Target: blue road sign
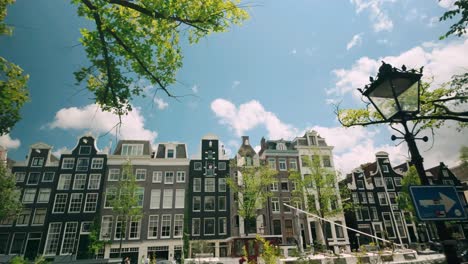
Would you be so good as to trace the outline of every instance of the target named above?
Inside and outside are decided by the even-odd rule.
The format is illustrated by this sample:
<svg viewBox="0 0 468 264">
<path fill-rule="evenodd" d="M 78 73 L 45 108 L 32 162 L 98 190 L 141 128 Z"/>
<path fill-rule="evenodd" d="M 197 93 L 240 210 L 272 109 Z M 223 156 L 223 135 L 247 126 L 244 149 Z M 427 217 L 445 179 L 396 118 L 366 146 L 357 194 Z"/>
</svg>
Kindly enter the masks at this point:
<svg viewBox="0 0 468 264">
<path fill-rule="evenodd" d="M 455 187 L 443 185 L 437 185 L 435 186 L 410 186 L 410 193 L 419 219 L 424 221 L 429 220 L 462 220 L 466 219 L 466 214 Z"/>
</svg>

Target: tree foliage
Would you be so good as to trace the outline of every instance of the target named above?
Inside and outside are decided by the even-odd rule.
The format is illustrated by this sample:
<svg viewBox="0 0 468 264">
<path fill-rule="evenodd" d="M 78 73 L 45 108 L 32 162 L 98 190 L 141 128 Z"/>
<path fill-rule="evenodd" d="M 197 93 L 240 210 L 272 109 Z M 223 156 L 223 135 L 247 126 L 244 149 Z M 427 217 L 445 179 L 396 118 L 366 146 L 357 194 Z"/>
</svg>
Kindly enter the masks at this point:
<svg viewBox="0 0 468 264">
<path fill-rule="evenodd" d="M 20 200 L 20 194 L 19 190 L 17 190 L 16 186 L 16 182 L 14 177 L 5 166 L 1 160 L 0 162 L 0 207 L 0 221 L 6 219 L 10 218 L 14 218 L 18 215 L 22 208 L 22 204 Z"/>
<path fill-rule="evenodd" d="M 272 194 L 268 189 L 268 188 L 275 180 L 276 171 L 271 169 L 266 165 L 262 165 L 258 167 L 248 166 L 237 167 L 235 166 L 231 167 L 238 171 L 238 179 L 230 178 L 226 180 L 232 192 L 238 196 L 237 202 L 238 208 L 238 215 L 246 219 L 251 219 L 256 217 L 256 212 L 257 208 L 262 208 Z"/>
<path fill-rule="evenodd" d="M 306 201 L 306 210 L 323 218 L 327 218 L 335 216 L 339 213 L 343 212 L 343 208 L 339 202 L 339 192 L 336 186 L 337 181 L 336 172 L 330 169 L 322 167 L 318 155 L 313 155 L 312 160 L 307 156 L 301 156 L 303 167 L 308 171 L 303 175 L 297 171 L 290 171 L 289 178 L 296 186 L 292 193 L 293 197 L 293 201 L 302 201 L 305 197 Z M 323 234 L 323 237 L 326 238 L 325 221 L 319 220 Z M 324 239 L 324 243 L 328 245 L 328 240 Z"/>
<path fill-rule="evenodd" d="M 410 193 L 409 187 L 413 185 L 421 185 L 421 182 L 419 176 L 415 167 L 414 166 L 410 166 L 410 167 L 406 174 L 403 178 L 401 184 L 402 184 L 401 188 L 401 192 L 398 195 L 397 201 L 400 209 L 405 211 L 410 212 L 414 215 L 416 215 L 415 209 L 411 198 Z"/>
<path fill-rule="evenodd" d="M 141 80 L 148 81 L 159 90 L 163 91 L 169 96 L 175 96 L 168 87 L 176 81 L 176 71 L 182 67 L 182 53 L 180 45 L 181 39 L 186 36 L 189 43 L 195 43 L 212 32 L 224 32 L 233 24 L 239 24 L 248 17 L 247 12 L 238 6 L 240 0 L 214 0 L 202 1 L 180 0 L 137 0 L 133 1 L 119 0 L 71 0 L 78 8 L 78 14 L 95 22 L 95 29 L 81 29 L 82 36 L 81 41 L 85 49 L 90 65 L 75 72 L 77 83 L 85 82 L 87 87 L 95 96 L 95 100 L 103 109 L 121 115 L 131 111 L 131 98 L 142 95 L 144 84 Z"/>
<path fill-rule="evenodd" d="M 280 251 L 278 247 L 274 245 L 272 245 L 269 241 L 264 238 L 259 236 L 260 235 L 256 235 L 256 241 L 261 244 L 262 251 L 260 255 L 260 256 L 265 264 L 276 264 L 278 261 L 280 257 Z"/>
<path fill-rule="evenodd" d="M 439 19 L 441 21 L 449 20 L 460 16 L 460 18 L 455 24 L 451 25 L 449 30 L 444 35 L 439 38 L 444 39 L 451 35 L 455 35 L 459 37 L 466 33 L 466 28 L 468 25 L 468 1 L 464 0 L 458 0 L 454 2 L 454 8 L 445 12 Z"/>
<path fill-rule="evenodd" d="M 20 113 L 20 109 L 29 98 L 29 94 L 26 86 L 29 76 L 23 73 L 23 70 L 17 65 L 8 61 L 4 58 L 0 56 L 0 135 L 7 134 L 10 130 L 21 118 Z M 0 0 L 0 35 L 11 35 L 13 31 L 11 27 L 5 24 L 4 20 L 7 14 L 7 5 L 14 3 L 14 0 Z"/>
</svg>

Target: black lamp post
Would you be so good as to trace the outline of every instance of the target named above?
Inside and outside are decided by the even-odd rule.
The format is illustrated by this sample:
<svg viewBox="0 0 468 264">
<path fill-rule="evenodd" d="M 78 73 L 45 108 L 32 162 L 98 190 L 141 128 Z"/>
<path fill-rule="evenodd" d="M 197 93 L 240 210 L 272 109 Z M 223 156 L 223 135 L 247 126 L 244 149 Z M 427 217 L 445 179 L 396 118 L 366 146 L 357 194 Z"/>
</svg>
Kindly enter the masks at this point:
<svg viewBox="0 0 468 264">
<path fill-rule="evenodd" d="M 371 83 L 365 86 L 365 90 L 358 89 L 363 96 L 367 97 L 385 121 L 389 123 L 400 123 L 404 128 L 404 138 L 408 145 L 411 156 L 411 161 L 418 173 L 422 185 L 429 185 L 423 164 L 423 159 L 419 152 L 415 142 L 416 138 L 408 128 L 407 121 L 420 113 L 420 92 L 422 72 L 422 67 L 418 73 L 414 70 L 407 70 L 404 64 L 400 70 L 384 62 L 380 68 L 376 79 L 370 78 Z M 454 244 L 449 242 L 451 236 L 443 222 L 435 222 L 440 239 L 444 242 L 444 251 L 448 263 L 459 263 L 456 253 L 456 249 Z M 393 135 L 392 140 L 397 139 Z M 426 137 L 422 140 L 427 141 Z"/>
</svg>

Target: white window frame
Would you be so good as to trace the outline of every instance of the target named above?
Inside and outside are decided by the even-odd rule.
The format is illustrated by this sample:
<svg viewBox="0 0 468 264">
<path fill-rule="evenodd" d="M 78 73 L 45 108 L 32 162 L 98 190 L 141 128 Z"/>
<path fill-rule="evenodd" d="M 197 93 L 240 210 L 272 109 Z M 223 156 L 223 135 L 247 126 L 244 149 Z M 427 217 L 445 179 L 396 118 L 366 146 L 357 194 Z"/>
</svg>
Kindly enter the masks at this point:
<svg viewBox="0 0 468 264">
<path fill-rule="evenodd" d="M 59 248 L 62 223 L 60 222 L 51 222 L 53 223 L 49 223 L 49 227 L 48 230 L 45 244 L 44 249 L 44 256 L 51 256 L 56 255 L 57 251 Z M 56 240 L 56 242 L 50 242 L 54 240 Z M 55 246 L 55 249 L 54 247 L 50 246 Z"/>
<path fill-rule="evenodd" d="M 226 178 L 218 178 L 218 192 L 226 192 L 227 188 L 227 185 Z"/>
<path fill-rule="evenodd" d="M 155 183 L 161 183 L 163 179 L 163 172 L 161 171 L 153 171 L 152 178 L 152 182 Z"/>
<path fill-rule="evenodd" d="M 122 156 L 139 156 L 143 155 L 144 148 L 143 144 L 122 144 L 121 155 Z"/>
<path fill-rule="evenodd" d="M 93 158 L 91 164 L 91 169 L 94 170 L 102 169 L 104 164 L 104 158 Z"/>
<path fill-rule="evenodd" d="M 201 192 L 201 185 L 202 185 L 201 183 L 202 179 L 200 178 L 194 178 L 193 181 L 193 192 Z"/>
<path fill-rule="evenodd" d="M 101 178 L 101 174 L 90 174 L 88 184 L 88 190 L 99 190 Z"/>
<path fill-rule="evenodd" d="M 90 166 L 89 158 L 78 158 L 77 160 L 76 171 L 85 172 L 83 171 L 88 171 L 88 170 Z M 85 169 L 83 165 L 80 165 L 80 161 L 84 161 L 82 160 L 86 160 L 86 167 Z"/>
<path fill-rule="evenodd" d="M 175 214 L 174 217 L 174 223 L 173 234 L 173 238 L 181 238 L 183 235 L 184 217 L 184 215 L 182 214 Z"/>
<path fill-rule="evenodd" d="M 192 199 L 192 211 L 195 212 L 201 212 L 202 206 L 203 208 L 201 196 L 193 196 Z M 199 208 L 197 211 L 195 208 L 195 203 L 197 199 L 199 204 Z"/>
<path fill-rule="evenodd" d="M 84 190 L 86 187 L 87 178 L 87 174 L 83 174 L 82 173 L 78 174 L 75 174 L 74 180 L 73 183 L 72 190 Z M 81 185 L 78 185 L 79 184 Z"/>
<path fill-rule="evenodd" d="M 219 230 L 218 234 L 221 235 L 226 235 L 227 233 L 227 218 L 225 217 L 222 217 L 218 218 L 218 232 Z M 224 226 L 223 230 L 225 231 L 223 232 L 222 233 L 221 227 Z"/>
<path fill-rule="evenodd" d="M 174 198 L 173 189 L 164 189 L 163 196 L 163 209 L 169 209 L 173 208 L 173 202 Z"/>
<path fill-rule="evenodd" d="M 287 162 L 285 158 L 281 158 L 279 159 L 278 160 L 279 170 L 282 171 L 287 171 Z M 283 165 L 285 166 L 282 166 Z"/>
<path fill-rule="evenodd" d="M 105 192 L 104 195 L 104 208 L 113 208 L 109 203 L 109 206 L 106 206 L 108 198 L 108 196 L 112 195 L 116 198 L 118 194 L 117 193 L 117 189 L 114 187 L 107 187 Z"/>
<path fill-rule="evenodd" d="M 61 169 L 68 169 L 72 170 L 74 168 L 75 162 L 75 158 L 63 158 L 62 163 Z"/>
<path fill-rule="evenodd" d="M 74 214 L 79 213 L 81 212 L 81 208 L 83 204 L 83 193 L 72 193 L 70 196 L 69 206 L 68 211 L 69 214 Z M 80 197 L 79 198 L 79 206 L 78 211 L 72 211 L 72 208 L 78 204 L 78 202 L 75 200 L 78 200 L 76 197 Z"/>
<path fill-rule="evenodd" d="M 216 186 L 215 178 L 205 178 L 204 183 L 204 192 L 215 192 Z"/>
<path fill-rule="evenodd" d="M 47 212 L 47 208 L 35 208 L 34 213 L 31 224 L 31 226 L 40 226 L 44 225 Z M 38 210 L 44 211 L 43 212 L 43 214 L 41 214 L 42 218 L 41 217 L 42 221 L 41 223 L 35 223 L 36 217 L 38 216 L 37 214 Z"/>
<path fill-rule="evenodd" d="M 26 172 L 15 172 L 15 181 L 18 182 L 24 182 L 26 177 Z"/>
<path fill-rule="evenodd" d="M 146 179 L 147 170 L 145 169 L 136 169 L 135 176 L 136 181 L 145 181 Z M 142 178 L 140 177 L 143 176 Z"/>
<path fill-rule="evenodd" d="M 148 239 L 156 239 L 158 238 L 159 230 L 159 215 L 149 215 L 148 222 L 148 231 L 147 235 Z M 155 227 L 155 231 L 153 233 L 152 227 Z M 156 234 L 156 236 L 151 235 L 155 232 Z"/>
<path fill-rule="evenodd" d="M 104 215 L 106 216 L 102 216 L 101 226 L 100 233 L 100 239 L 103 240 L 107 240 L 111 239 L 113 227 L 113 216 L 109 215 Z M 106 238 L 105 236 L 104 238 L 103 234 L 107 234 Z M 107 233 L 105 232 L 106 230 L 107 232 Z"/>
<path fill-rule="evenodd" d="M 84 213 L 92 213 L 96 212 L 97 208 L 97 205 L 99 197 L 98 193 L 87 193 L 86 196 L 85 202 L 83 210 Z M 92 205 L 94 206 L 94 210 L 87 210 L 88 205 Z M 95 199 L 93 198 L 94 196 L 95 198 Z"/>
<path fill-rule="evenodd" d="M 203 224 L 204 226 L 203 231 L 205 232 L 203 232 L 205 236 L 214 236 L 216 232 L 216 218 L 210 217 L 206 218 L 204 218 Z M 209 221 L 213 221 L 213 233 L 206 233 L 206 222 Z"/>
<path fill-rule="evenodd" d="M 204 212 L 212 212 L 216 211 L 216 196 L 204 196 L 203 203 L 203 208 Z M 213 209 L 210 209 L 212 210 L 206 208 L 208 198 L 212 199 L 213 201 Z"/>
<path fill-rule="evenodd" d="M 59 193 L 55 194 L 54 204 L 53 207 L 52 214 L 64 214 L 66 210 L 68 199 L 68 194 L 66 193 Z M 57 207 L 57 203 L 58 197 L 65 197 L 65 200 L 60 202 L 60 205 L 63 206 L 63 211 L 56 211 Z"/>
<path fill-rule="evenodd" d="M 161 189 L 151 189 L 150 205 L 150 209 L 160 209 L 161 197 Z"/>
<path fill-rule="evenodd" d="M 164 174 L 164 184 L 173 184 L 174 182 L 174 172 L 172 171 L 166 171 Z M 170 175 L 172 174 L 172 177 L 170 178 L 167 177 Z M 167 180 L 170 179 L 172 180 Z"/>
<path fill-rule="evenodd" d="M 79 155 L 90 155 L 92 150 L 91 146 L 80 146 L 79 151 Z M 90 150 L 86 153 L 83 153 L 83 149 L 87 149 Z"/>
<path fill-rule="evenodd" d="M 71 184 L 72 175 L 70 174 L 61 174 L 60 173 L 59 178 L 57 185 L 57 190 L 68 190 L 71 188 L 72 182 Z"/>
<path fill-rule="evenodd" d="M 161 239 L 165 238 L 169 238 L 171 237 L 172 225 L 172 215 L 168 214 L 163 214 L 161 217 L 161 232 L 160 237 Z M 169 223 L 168 227 L 169 226 L 168 235 L 164 236 L 163 234 L 164 230 L 164 226 L 165 227 L 167 227 L 167 225 L 165 226 L 165 223 L 166 225 L 168 221 Z"/>
<path fill-rule="evenodd" d="M 175 196 L 175 203 L 174 208 L 184 208 L 185 194 L 185 189 L 176 189 Z"/>
<path fill-rule="evenodd" d="M 276 167 L 276 159 L 274 158 L 268 158 L 267 160 L 269 168 L 273 170 L 274 170 L 278 169 Z"/>
<path fill-rule="evenodd" d="M 39 189 L 37 200 L 37 203 L 49 203 L 50 200 L 51 190 L 50 188 L 43 188 Z M 48 199 L 41 199 L 41 195 L 44 195 L 44 193 L 48 193 L 47 198 Z"/>
<path fill-rule="evenodd" d="M 192 218 L 192 236 L 200 236 L 201 234 L 201 219 L 199 218 Z M 196 224 L 198 224 L 198 231 L 200 232 L 196 233 L 194 231 L 196 230 L 195 227 Z M 196 223 L 197 222 L 199 223 Z"/>
<path fill-rule="evenodd" d="M 28 174 L 28 178 L 26 184 L 27 185 L 38 185 L 41 179 L 41 173 L 39 172 L 31 172 Z M 30 183 L 30 180 L 32 175 L 37 175 L 37 182 L 33 183 Z"/>
<path fill-rule="evenodd" d="M 289 159 L 289 166 L 290 170 L 297 171 L 297 163 L 296 159 Z M 293 164 L 295 165 L 292 165 Z"/>
<path fill-rule="evenodd" d="M 278 181 L 274 181 L 270 186 L 271 191 L 279 191 L 279 183 Z"/>
<path fill-rule="evenodd" d="M 31 167 L 43 167 L 44 165 L 44 157 L 34 157 L 32 158 Z"/>
<path fill-rule="evenodd" d="M 72 254 L 75 247 L 76 239 L 76 234 L 78 230 L 78 222 L 66 222 L 65 225 L 61 248 L 60 253 L 60 255 L 67 255 Z M 68 249 L 72 252 L 64 252 L 65 247 L 64 246 L 65 243 L 71 243 L 71 248 Z M 71 225 L 70 229 L 75 231 L 69 231 L 67 232 L 69 225 Z M 68 238 L 67 236 L 68 234 Z"/>
<path fill-rule="evenodd" d="M 129 223 L 129 235 L 128 233 L 129 240 L 136 240 L 140 239 L 141 229 L 141 219 L 138 219 L 132 218 Z M 136 227 L 137 231 L 132 230 L 132 228 L 134 228 L 133 224 L 135 224 L 136 222 Z"/>
<path fill-rule="evenodd" d="M 109 181 L 118 181 L 120 178 L 120 169 L 112 168 L 113 169 L 109 169 L 108 180 Z"/>
<path fill-rule="evenodd" d="M 186 176 L 185 178 L 186 174 L 185 171 L 177 171 L 176 182 L 179 183 L 184 183 L 186 178 Z"/>
<path fill-rule="evenodd" d="M 23 204 L 27 204 L 34 203 L 35 199 L 36 199 L 37 189 L 29 188 L 25 188 L 27 189 L 24 189 L 23 197 L 22 198 L 22 202 Z M 32 194 L 32 200 L 30 199 L 29 198 Z M 25 198 L 28 197 L 28 199 L 27 201 Z"/>
<path fill-rule="evenodd" d="M 53 182 L 55 177 L 55 172 L 44 172 L 42 178 L 42 182 Z M 46 180 L 45 177 L 46 174 L 51 174 L 52 176 L 51 180 Z"/>
<path fill-rule="evenodd" d="M 280 202 L 278 197 L 273 197 L 271 198 L 272 212 L 275 213 L 280 213 Z"/>
</svg>

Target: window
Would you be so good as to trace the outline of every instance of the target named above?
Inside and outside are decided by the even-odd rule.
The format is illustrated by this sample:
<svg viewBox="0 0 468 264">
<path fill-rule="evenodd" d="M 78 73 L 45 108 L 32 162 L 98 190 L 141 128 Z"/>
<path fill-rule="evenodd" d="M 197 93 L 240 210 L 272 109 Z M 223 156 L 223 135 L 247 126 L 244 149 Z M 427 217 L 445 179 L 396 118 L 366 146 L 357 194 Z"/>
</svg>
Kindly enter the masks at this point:
<svg viewBox="0 0 468 264">
<path fill-rule="evenodd" d="M 204 199 L 204 211 L 214 211 L 215 209 L 215 197 L 213 196 L 205 196 Z"/>
<path fill-rule="evenodd" d="M 367 195 L 368 201 L 370 204 L 374 204 L 375 202 L 374 196 L 372 192 L 368 192 Z"/>
<path fill-rule="evenodd" d="M 280 211 L 280 207 L 279 198 L 275 197 L 273 197 L 272 199 L 271 197 L 272 211 L 272 212 L 277 213 L 281 212 Z"/>
<path fill-rule="evenodd" d="M 125 239 L 126 237 L 126 228 L 127 227 L 123 228 L 123 222 L 121 218 L 122 217 L 117 216 L 116 219 L 116 225 L 115 229 L 114 238 L 115 240 L 122 239 L 120 238 Z"/>
<path fill-rule="evenodd" d="M 282 171 L 286 171 L 287 169 L 286 163 L 286 159 L 279 159 L 279 170 Z"/>
<path fill-rule="evenodd" d="M 174 158 L 175 157 L 174 152 L 175 154 L 174 149 L 168 149 L 167 152 L 167 158 Z"/>
<path fill-rule="evenodd" d="M 282 181 L 281 184 L 281 190 L 284 191 L 289 191 L 288 184 L 288 182 L 286 181 Z"/>
<path fill-rule="evenodd" d="M 270 169 L 276 170 L 276 162 L 274 158 L 268 158 L 268 164 Z"/>
<path fill-rule="evenodd" d="M 172 208 L 173 196 L 173 190 L 171 189 L 164 189 L 163 204 L 163 208 Z"/>
<path fill-rule="evenodd" d="M 58 185 L 57 186 L 57 190 L 68 190 L 70 189 L 71 181 L 71 174 L 61 174 L 59 177 Z"/>
<path fill-rule="evenodd" d="M 79 155 L 89 155 L 91 152 L 91 146 L 80 146 L 79 153 Z"/>
<path fill-rule="evenodd" d="M 206 178 L 205 181 L 205 192 L 215 192 L 215 179 L 213 178 Z"/>
<path fill-rule="evenodd" d="M 50 222 L 48 231 L 45 245 L 44 250 L 44 255 L 55 255 L 57 252 L 59 246 L 61 227 L 62 223 L 51 223 Z"/>
<path fill-rule="evenodd" d="M 34 157 L 32 160 L 31 167 L 42 167 L 44 162 L 44 158 L 42 157 Z"/>
<path fill-rule="evenodd" d="M 219 178 L 218 181 L 218 192 L 226 192 L 226 179 L 224 178 Z"/>
<path fill-rule="evenodd" d="M 72 254 L 75 246 L 75 240 L 78 223 L 76 222 L 67 222 L 65 225 L 64 234 L 62 244 L 61 255 L 70 254 Z"/>
<path fill-rule="evenodd" d="M 278 143 L 277 146 L 277 150 L 286 150 L 286 145 L 283 143 Z"/>
<path fill-rule="evenodd" d="M 81 190 L 85 189 L 87 176 L 86 174 L 76 174 L 75 177 L 73 186 L 73 190 Z"/>
<path fill-rule="evenodd" d="M 110 236 L 112 229 L 113 217 L 111 216 L 103 216 L 102 219 L 100 233 L 100 239 L 108 240 L 110 237 Z"/>
<path fill-rule="evenodd" d="M 177 173 L 176 182 L 181 183 L 185 182 L 185 171 L 177 171 Z"/>
<path fill-rule="evenodd" d="M 388 212 L 383 212 L 382 214 L 384 222 L 385 228 L 386 231 L 389 238 L 395 238 L 395 231 L 393 227 L 393 225 L 391 219 L 391 214 Z"/>
<path fill-rule="evenodd" d="M 81 211 L 81 207 L 83 195 L 82 193 L 75 193 L 71 194 L 69 210 L 68 212 L 71 213 L 78 213 Z"/>
<path fill-rule="evenodd" d="M 357 185 L 357 188 L 360 189 L 364 189 L 364 187 L 365 189 L 363 180 L 358 180 L 356 181 Z"/>
<path fill-rule="evenodd" d="M 326 167 L 331 167 L 331 163 L 330 156 L 322 156 L 323 166 Z"/>
<path fill-rule="evenodd" d="M 167 184 L 173 184 L 174 180 L 174 172 L 165 172 L 165 178 L 164 183 Z"/>
<path fill-rule="evenodd" d="M 136 196 L 137 201 L 137 205 L 138 207 L 142 207 L 143 206 L 144 198 L 144 187 L 137 187 L 134 195 Z"/>
<path fill-rule="evenodd" d="M 218 170 L 226 170 L 226 163 L 224 162 L 218 162 Z"/>
<path fill-rule="evenodd" d="M 370 220 L 371 220 L 370 214 L 369 212 L 369 208 L 367 207 L 363 207 L 361 209 L 362 211 L 362 215 L 363 219 L 367 221 Z"/>
<path fill-rule="evenodd" d="M 374 178 L 375 187 L 383 187 L 383 183 L 381 178 L 379 177 L 375 177 L 377 178 Z"/>
<path fill-rule="evenodd" d="M 102 169 L 103 167 L 104 162 L 104 158 L 93 158 L 92 161 L 91 165 L 91 169 Z"/>
<path fill-rule="evenodd" d="M 79 158 L 77 162 L 77 165 L 76 170 L 79 171 L 87 171 L 88 169 L 89 163 L 89 159 L 87 158 Z"/>
<path fill-rule="evenodd" d="M 289 159 L 289 169 L 295 171 L 297 170 L 297 163 L 296 159 Z"/>
<path fill-rule="evenodd" d="M 278 191 L 279 189 L 279 185 L 277 181 L 276 181 L 272 183 L 270 187 L 271 189 L 271 191 Z"/>
<path fill-rule="evenodd" d="M 32 223 L 32 225 L 43 225 L 45 221 L 46 213 L 47 209 L 45 208 L 39 208 L 35 209 L 34 215 Z"/>
<path fill-rule="evenodd" d="M 85 213 L 94 212 L 96 212 L 97 206 L 98 197 L 98 193 L 87 193 L 86 196 L 86 198 L 84 210 Z"/>
<path fill-rule="evenodd" d="M 161 238 L 169 238 L 171 233 L 171 215 L 162 215 L 161 233 Z"/>
<path fill-rule="evenodd" d="M 390 200 L 390 204 L 395 205 L 397 204 L 396 193 L 392 192 L 389 192 L 388 195 Z"/>
<path fill-rule="evenodd" d="M 120 169 L 110 169 L 109 172 L 108 180 L 111 181 L 118 181 L 120 177 Z"/>
<path fill-rule="evenodd" d="M 202 163 L 200 162 L 194 162 L 194 170 L 199 171 L 203 170 L 202 169 Z"/>
<path fill-rule="evenodd" d="M 15 174 L 16 182 L 24 182 L 26 174 L 25 172 L 16 172 Z"/>
<path fill-rule="evenodd" d="M 443 168 L 442 173 L 444 177 L 449 177 L 449 174 L 447 170 L 445 168 L 444 170 Z"/>
<path fill-rule="evenodd" d="M 60 194 L 56 194 L 54 203 L 53 208 L 53 213 L 64 213 L 65 211 L 68 195 L 63 193 L 58 193 Z"/>
<path fill-rule="evenodd" d="M 52 189 L 39 189 L 39 195 L 38 193 L 37 203 L 48 203 L 50 198 L 51 190 Z"/>
<path fill-rule="evenodd" d="M 376 194 L 378 194 L 378 196 L 379 204 L 382 205 L 388 205 L 387 200 L 385 194 L 385 193 L 380 192 Z"/>
<path fill-rule="evenodd" d="M 146 179 L 146 174 L 147 170 L 145 169 L 136 169 L 136 173 L 135 173 L 136 175 L 135 176 L 137 181 L 145 181 Z"/>
<path fill-rule="evenodd" d="M 74 158 L 63 158 L 62 165 L 62 169 L 73 169 L 75 160 Z"/>
<path fill-rule="evenodd" d="M 388 173 L 389 171 L 388 165 L 382 165 L 382 169 L 384 173 Z"/>
<path fill-rule="evenodd" d="M 16 226 L 24 226 L 29 225 L 31 214 L 31 209 L 23 209 L 18 216 L 16 222 Z"/>
<path fill-rule="evenodd" d="M 215 233 L 215 218 L 205 218 L 204 221 L 204 235 L 214 235 Z"/>
<path fill-rule="evenodd" d="M 28 182 L 27 180 L 27 185 L 37 185 L 39 183 L 40 177 L 40 173 L 38 172 L 31 172 L 30 174 L 29 172 Z"/>
<path fill-rule="evenodd" d="M 111 187 L 106 189 L 105 198 L 104 208 L 112 208 L 112 204 L 115 199 L 116 199 L 117 191 L 115 188 Z"/>
<path fill-rule="evenodd" d="M 223 235 L 227 234 L 227 219 L 224 217 L 219 218 L 219 224 L 218 229 L 219 227 L 219 232 L 217 232 L 221 235 Z"/>
<path fill-rule="evenodd" d="M 23 203 L 33 203 L 35 199 L 36 193 L 36 189 L 26 189 L 24 190 L 23 199 Z"/>
<path fill-rule="evenodd" d="M 218 210 L 221 211 L 226 211 L 226 197 L 224 196 L 219 196 L 218 199 Z"/>
<path fill-rule="evenodd" d="M 151 192 L 150 205 L 150 209 L 158 209 L 160 208 L 160 204 L 161 190 L 159 189 L 152 189 Z"/>
<path fill-rule="evenodd" d="M 353 203 L 358 204 L 359 204 L 359 198 L 358 193 L 354 192 L 352 194 Z"/>
<path fill-rule="evenodd" d="M 363 210 L 357 209 L 355 211 L 356 219 L 357 221 L 361 221 L 363 220 L 362 211 Z"/>
<path fill-rule="evenodd" d="M 201 192 L 201 178 L 194 178 L 193 181 L 193 192 Z"/>
<path fill-rule="evenodd" d="M 45 182 L 53 182 L 54 178 L 55 172 L 45 172 L 43 175 L 42 181 Z"/>
<path fill-rule="evenodd" d="M 337 224 L 341 225 L 344 224 L 340 221 L 336 221 L 334 227 L 335 225 L 335 233 L 337 238 L 340 239 L 344 238 L 344 236 L 343 227 L 336 225 Z"/>
<path fill-rule="evenodd" d="M 9 233 L 0 233 L 0 255 L 4 255 L 8 254 L 7 247 L 8 243 Z"/>
<path fill-rule="evenodd" d="M 183 214 L 178 214 L 174 215 L 174 233 L 173 237 L 175 238 L 178 237 L 182 237 L 183 233 L 183 222 L 184 224 L 183 218 Z"/>
<path fill-rule="evenodd" d="M 377 221 L 379 220 L 378 213 L 376 207 L 371 207 L 372 217 L 374 221 L 377 220 Z"/>
<path fill-rule="evenodd" d="M 365 192 L 360 192 L 359 194 L 361 199 L 360 200 L 362 204 L 367 204 L 367 197 Z"/>
<path fill-rule="evenodd" d="M 209 163 L 207 165 L 206 172 L 206 176 L 213 176 L 214 174 L 214 169 L 213 164 Z"/>
<path fill-rule="evenodd" d="M 140 237 L 141 224 L 141 220 L 134 218 L 132 218 L 131 222 L 130 220 L 129 238 L 130 239 L 139 239 Z"/>
<path fill-rule="evenodd" d="M 162 171 L 153 171 L 153 175 L 152 180 L 153 183 L 161 183 L 162 181 Z"/>
<path fill-rule="evenodd" d="M 90 178 L 88 184 L 88 189 L 91 190 L 98 190 L 100 185 L 101 174 L 90 174 Z M 76 182 L 76 179 L 75 180 Z"/>
<path fill-rule="evenodd" d="M 211 150 L 210 149 L 207 153 L 207 159 L 213 159 L 213 151 Z"/>
<path fill-rule="evenodd" d="M 185 189 L 176 189 L 175 200 L 175 208 L 184 208 L 185 193 Z"/>
<path fill-rule="evenodd" d="M 200 226 L 201 222 L 199 218 L 193 218 L 192 221 L 192 235 L 195 236 L 199 236 L 200 234 Z"/>
<path fill-rule="evenodd" d="M 394 187 L 392 178 L 388 177 L 386 177 L 385 180 L 387 188 L 388 189 L 392 189 L 393 191 Z"/>
<path fill-rule="evenodd" d="M 159 216 L 157 215 L 151 215 L 149 216 L 148 229 L 148 238 L 157 238 L 158 234 Z"/>
<path fill-rule="evenodd" d="M 201 197 L 199 196 L 194 196 L 193 199 L 193 210 L 194 212 L 198 212 L 201 211 Z"/>
<path fill-rule="evenodd" d="M 81 225 L 80 234 L 89 234 L 91 233 L 91 229 L 93 222 L 82 222 Z"/>
<path fill-rule="evenodd" d="M 289 212 L 287 213 L 291 212 L 291 211 L 290 207 L 289 207 L 284 204 L 290 205 L 290 198 L 282 198 L 283 206 L 283 212 Z"/>
<path fill-rule="evenodd" d="M 401 213 L 396 213 L 398 212 L 394 213 L 396 225 L 398 229 L 398 232 L 401 237 L 406 238 L 406 234 L 405 229 L 401 215 Z"/>
<path fill-rule="evenodd" d="M 122 147 L 121 155 L 124 156 L 136 156 L 143 155 L 143 144 L 123 144 Z"/>
<path fill-rule="evenodd" d="M 397 178 L 394 178 L 395 184 L 395 186 L 402 186 L 401 182 L 402 180 L 403 179 L 399 177 L 395 177 Z"/>
<path fill-rule="evenodd" d="M 276 235 L 282 235 L 281 220 L 273 220 L 273 234 Z"/>
</svg>

